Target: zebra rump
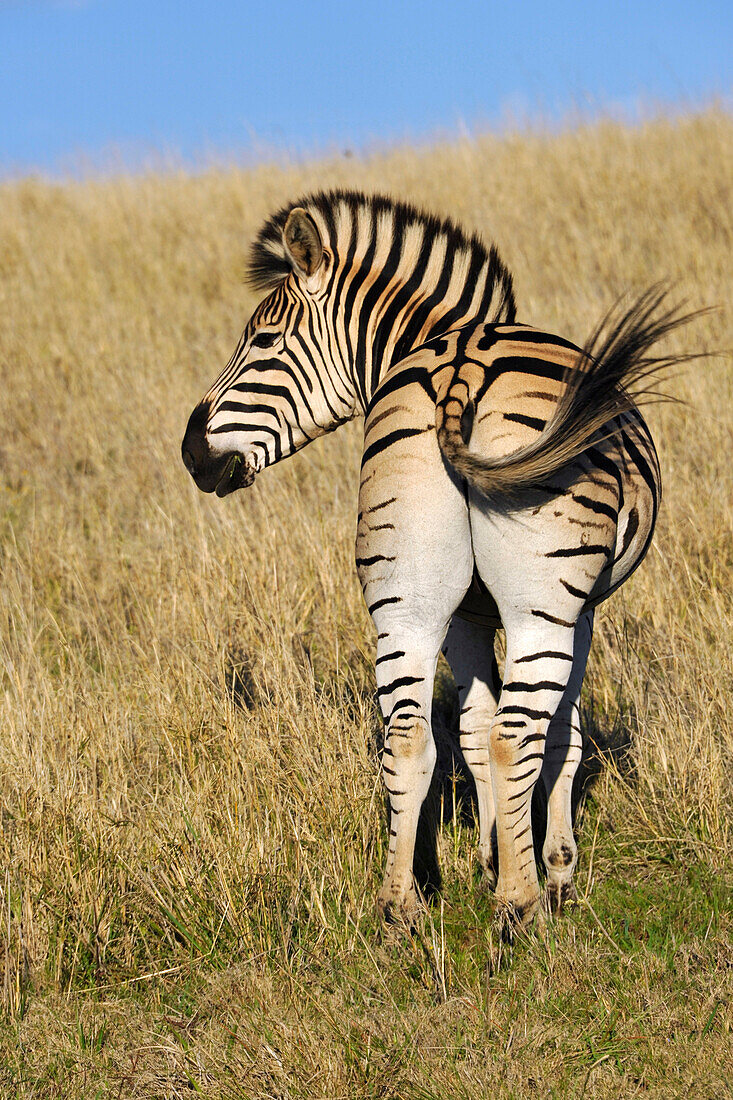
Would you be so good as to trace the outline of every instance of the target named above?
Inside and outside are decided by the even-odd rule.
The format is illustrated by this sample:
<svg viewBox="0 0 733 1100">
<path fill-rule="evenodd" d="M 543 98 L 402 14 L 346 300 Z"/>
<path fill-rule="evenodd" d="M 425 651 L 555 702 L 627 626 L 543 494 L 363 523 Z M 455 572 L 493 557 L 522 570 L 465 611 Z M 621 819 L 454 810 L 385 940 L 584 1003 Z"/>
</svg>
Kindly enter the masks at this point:
<svg viewBox="0 0 733 1100">
<path fill-rule="evenodd" d="M 536 487 L 580 456 L 593 443 L 609 438 L 621 430 L 620 415 L 647 401 L 672 399 L 653 387 L 667 369 L 695 358 L 700 354 L 649 355 L 652 346 L 705 311 L 683 313 L 680 306 L 666 306 L 667 288 L 659 283 L 646 290 L 625 309 L 617 302 L 587 341 L 577 364 L 565 371 L 565 389 L 554 414 L 540 435 L 527 445 L 508 454 L 491 459 L 469 449 L 476 410 L 476 400 L 458 371 L 439 395 L 436 407 L 436 426 L 440 447 L 451 466 L 485 496 L 509 496 Z"/>
</svg>

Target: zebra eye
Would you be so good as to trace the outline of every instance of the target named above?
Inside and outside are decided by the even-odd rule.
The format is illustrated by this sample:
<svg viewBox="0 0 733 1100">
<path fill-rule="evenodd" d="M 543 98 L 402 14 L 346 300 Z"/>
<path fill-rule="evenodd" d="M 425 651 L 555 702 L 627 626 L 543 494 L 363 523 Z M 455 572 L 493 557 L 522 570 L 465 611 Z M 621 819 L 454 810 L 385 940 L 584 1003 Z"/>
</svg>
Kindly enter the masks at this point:
<svg viewBox="0 0 733 1100">
<path fill-rule="evenodd" d="M 251 346 L 261 348 L 268 348 L 273 346 L 277 341 L 279 337 L 279 333 L 273 332 L 262 331 L 257 333 L 252 337 Z"/>
</svg>

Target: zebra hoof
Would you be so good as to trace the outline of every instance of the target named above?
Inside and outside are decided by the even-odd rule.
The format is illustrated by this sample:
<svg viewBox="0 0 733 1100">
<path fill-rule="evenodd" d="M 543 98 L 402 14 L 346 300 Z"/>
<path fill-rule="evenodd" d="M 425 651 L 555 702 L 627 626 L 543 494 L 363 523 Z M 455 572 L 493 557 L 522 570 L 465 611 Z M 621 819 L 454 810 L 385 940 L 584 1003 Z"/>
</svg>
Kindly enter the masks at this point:
<svg viewBox="0 0 733 1100">
<path fill-rule="evenodd" d="M 498 875 L 492 862 L 487 860 L 485 861 L 479 857 L 481 868 L 481 886 L 489 892 L 494 892 L 498 881 Z"/>
<path fill-rule="evenodd" d="M 510 944 L 514 942 L 516 936 L 528 931 L 531 927 L 542 934 L 546 924 L 545 914 L 539 897 L 524 903 L 517 903 L 506 901 L 500 901 L 497 906 L 496 915 L 497 928 L 503 942 Z"/>
<path fill-rule="evenodd" d="M 549 912 L 559 916 L 575 907 L 578 900 L 577 890 L 571 880 L 563 883 L 548 882 L 546 889 L 546 901 Z"/>
<path fill-rule="evenodd" d="M 493 894 L 496 890 L 496 882 L 500 880 L 493 869 L 489 867 L 481 867 L 481 877 L 476 884 L 481 893 Z"/>
<path fill-rule="evenodd" d="M 396 895 L 394 891 L 383 891 L 378 896 L 377 905 L 378 911 L 384 923 L 397 929 L 401 928 L 411 932 L 417 927 L 420 911 L 420 906 L 417 895 L 414 890 L 403 896 Z"/>
</svg>

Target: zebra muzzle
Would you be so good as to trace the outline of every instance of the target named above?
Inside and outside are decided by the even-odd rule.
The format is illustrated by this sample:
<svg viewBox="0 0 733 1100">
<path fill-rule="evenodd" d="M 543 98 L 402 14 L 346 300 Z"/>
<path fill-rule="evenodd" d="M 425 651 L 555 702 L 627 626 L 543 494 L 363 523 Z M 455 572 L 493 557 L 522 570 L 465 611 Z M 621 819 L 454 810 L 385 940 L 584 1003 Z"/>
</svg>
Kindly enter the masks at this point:
<svg viewBox="0 0 733 1100">
<path fill-rule="evenodd" d="M 216 495 L 221 498 L 241 488 L 250 486 L 254 482 L 255 472 L 253 467 L 249 465 L 241 454 L 235 453 L 230 456 L 225 465 L 221 476 L 215 488 Z"/>
</svg>

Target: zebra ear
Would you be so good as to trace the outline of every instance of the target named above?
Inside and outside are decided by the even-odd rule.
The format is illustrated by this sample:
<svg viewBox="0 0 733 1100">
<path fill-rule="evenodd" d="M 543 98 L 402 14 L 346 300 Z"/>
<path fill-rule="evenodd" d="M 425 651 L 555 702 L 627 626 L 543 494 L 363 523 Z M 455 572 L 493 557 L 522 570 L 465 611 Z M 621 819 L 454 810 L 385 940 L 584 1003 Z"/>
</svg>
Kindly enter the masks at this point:
<svg viewBox="0 0 733 1100">
<path fill-rule="evenodd" d="M 317 226 L 306 210 L 301 207 L 295 207 L 290 211 L 283 230 L 283 243 L 287 257 L 297 273 L 310 278 L 317 270 L 323 261 L 323 245 Z"/>
</svg>

